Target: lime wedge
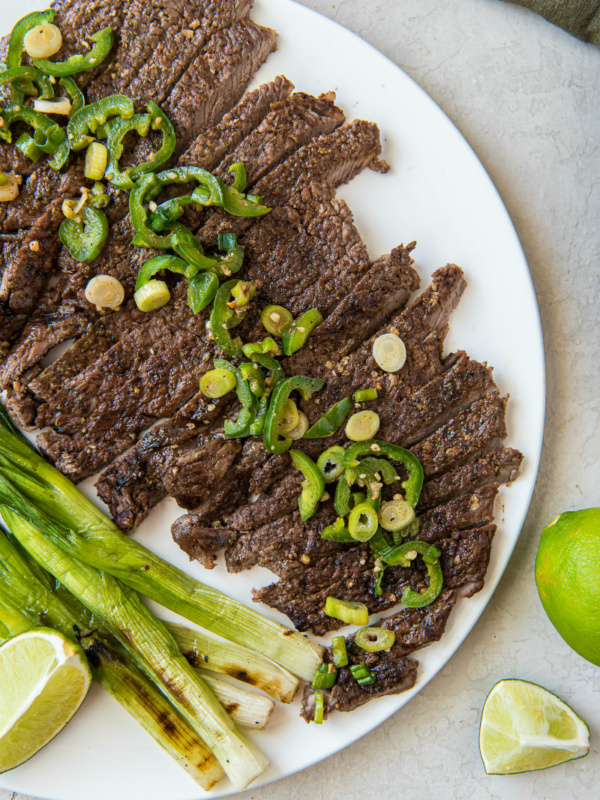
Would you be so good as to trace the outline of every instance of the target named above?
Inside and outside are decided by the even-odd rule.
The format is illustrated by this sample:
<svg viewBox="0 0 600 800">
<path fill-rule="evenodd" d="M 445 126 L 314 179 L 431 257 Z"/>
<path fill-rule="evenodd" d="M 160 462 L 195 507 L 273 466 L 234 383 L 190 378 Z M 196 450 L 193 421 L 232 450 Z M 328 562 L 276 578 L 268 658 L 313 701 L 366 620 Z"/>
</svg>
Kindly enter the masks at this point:
<svg viewBox="0 0 600 800">
<path fill-rule="evenodd" d="M 542 769 L 585 756 L 589 751 L 589 727 L 573 710 L 554 694 L 533 683 L 515 679 L 501 681 L 494 686 L 487 698 L 483 708 L 480 732 L 480 750 L 486 772 L 490 774 L 512 774 Z"/>
<path fill-rule="evenodd" d="M 21 764 L 32 756 L 58 734 L 81 705 L 91 683 L 91 673 L 82 649 L 53 630 L 41 628 L 21 634 L 7 641 L 0 649 L 0 774 Z"/>
</svg>

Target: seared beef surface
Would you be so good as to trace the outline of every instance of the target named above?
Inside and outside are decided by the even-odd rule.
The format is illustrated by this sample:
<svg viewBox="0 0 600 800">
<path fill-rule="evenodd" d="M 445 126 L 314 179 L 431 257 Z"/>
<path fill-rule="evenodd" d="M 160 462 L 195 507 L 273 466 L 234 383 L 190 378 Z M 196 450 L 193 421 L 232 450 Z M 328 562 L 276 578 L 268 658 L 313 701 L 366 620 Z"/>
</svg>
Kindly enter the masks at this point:
<svg viewBox="0 0 600 800">
<path fill-rule="evenodd" d="M 300 405 L 313 424 L 331 405 L 360 389 L 376 386 L 379 398 L 356 406 L 376 410 L 382 423 L 377 437 L 411 448 L 423 464 L 426 478 L 418 506 L 419 538 L 439 547 L 445 588 L 433 604 L 421 609 L 396 609 L 405 587 L 423 591 L 428 582 L 426 566 L 418 556 L 409 568 L 387 567 L 377 594 L 379 569 L 368 544 L 342 544 L 322 539 L 321 530 L 336 519 L 332 501 L 325 499 L 312 519 L 302 522 L 297 507 L 301 478 L 287 454 L 269 455 L 259 438 L 227 440 L 222 423 L 236 416 L 240 404 L 232 394 L 211 402 L 198 391 L 198 380 L 221 353 L 205 332 L 209 309 L 195 316 L 186 305 L 186 283 L 169 275 L 172 302 L 151 315 L 138 311 L 131 295 L 142 263 L 160 251 L 134 247 L 127 193 L 108 186 L 110 235 L 100 256 L 87 265 L 76 260 L 59 244 L 62 200 L 77 197 L 86 185 L 81 154 L 72 154 L 62 172 L 28 159 L 12 145 L 0 142 L 0 170 L 22 176 L 19 198 L 0 205 L 0 383 L 10 415 L 24 428 L 45 428 L 37 437 L 40 450 L 75 482 L 103 469 L 96 487 L 120 528 L 132 531 L 167 494 L 189 511 L 173 524 L 173 539 L 191 558 L 212 569 L 221 550 L 232 574 L 258 565 L 269 569 L 279 580 L 254 591 L 254 598 L 286 614 L 299 629 L 320 635 L 343 626 L 323 613 L 327 595 L 366 603 L 371 614 L 392 613 L 378 624 L 395 631 L 396 641 L 390 652 L 367 654 L 348 636 L 350 664 L 365 663 L 377 678 L 372 686 L 360 687 L 347 668 L 341 669 L 335 687 L 325 692 L 325 712 L 351 710 L 377 696 L 404 691 L 415 684 L 418 664 L 409 654 L 439 639 L 458 600 L 482 589 L 495 531 L 494 504 L 500 485 L 516 479 L 523 455 L 504 446 L 506 401 L 493 380 L 491 368 L 461 352 L 444 355 L 444 341 L 451 316 L 466 286 L 462 270 L 452 263 L 438 269 L 422 292 L 411 254 L 414 242 L 371 261 L 347 204 L 335 196 L 337 188 L 368 167 L 384 173 L 378 125 L 364 120 L 347 121 L 332 92 L 316 97 L 297 91 L 283 75 L 246 93 L 253 75 L 276 47 L 277 33 L 250 20 L 251 0 L 87 0 L 56 0 L 57 18 L 65 42 L 57 60 L 85 50 L 90 35 L 109 24 L 115 31 L 115 45 L 105 63 L 77 77 L 90 103 L 114 92 L 130 95 L 141 112 L 150 99 L 162 105 L 177 130 L 177 149 L 168 166 L 199 165 L 230 181 L 232 164 L 244 161 L 250 191 L 262 196 L 272 213 L 260 219 L 235 218 L 220 211 L 187 206 L 182 220 L 210 252 L 221 232 L 236 232 L 246 251 L 241 277 L 259 282 L 257 294 L 237 332 L 248 342 L 265 337 L 258 316 L 267 303 L 282 304 L 295 315 L 317 306 L 325 318 L 300 351 L 281 362 L 287 375 L 302 374 L 325 379 L 325 389 Z M 100 313 L 85 300 L 85 284 L 98 273 L 120 279 L 127 295 L 121 310 Z M 374 337 L 391 332 L 402 337 L 408 358 L 399 373 L 383 373 L 373 358 Z M 144 139 L 126 138 L 122 164 L 145 161 L 161 142 L 158 133 Z M 301 440 L 294 445 L 315 459 L 326 446 L 348 444 L 342 430 L 327 440 Z M 306 688 L 302 715 L 311 720 L 315 693 Z M 158 202 L 191 189 L 171 187 Z M 44 358 L 60 343 L 64 349 L 57 359 Z"/>
</svg>

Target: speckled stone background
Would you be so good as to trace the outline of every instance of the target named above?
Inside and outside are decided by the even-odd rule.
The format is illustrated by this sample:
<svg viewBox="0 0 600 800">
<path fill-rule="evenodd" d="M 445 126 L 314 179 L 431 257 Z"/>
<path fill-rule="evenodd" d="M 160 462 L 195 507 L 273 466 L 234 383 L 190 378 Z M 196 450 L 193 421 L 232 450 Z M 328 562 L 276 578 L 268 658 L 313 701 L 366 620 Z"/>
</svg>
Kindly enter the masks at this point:
<svg viewBox="0 0 600 800">
<path fill-rule="evenodd" d="M 493 598 L 476 627 L 444 670 L 404 709 L 356 744 L 313 768 L 275 784 L 239 795 L 240 800 L 297 800 L 428 798 L 463 800 L 585 800 L 600 796 L 600 670 L 574 654 L 555 632 L 542 610 L 533 581 L 533 566 L 540 530 L 560 511 L 600 505 L 600 155 L 600 50 L 577 40 L 527 10 L 495 0 L 303 0 L 305 4 L 349 27 L 394 60 L 432 96 L 466 136 L 495 182 L 516 225 L 535 281 L 544 330 L 548 377 L 547 416 L 542 464 L 532 505 L 513 558 Z M 507 777 L 486 777 L 480 760 L 477 741 L 480 710 L 491 686 L 504 676 L 532 680 L 559 694 L 589 721 L 593 744 L 588 758 L 538 773 Z M 0 800 L 26 799 L 0 790 Z"/>
</svg>

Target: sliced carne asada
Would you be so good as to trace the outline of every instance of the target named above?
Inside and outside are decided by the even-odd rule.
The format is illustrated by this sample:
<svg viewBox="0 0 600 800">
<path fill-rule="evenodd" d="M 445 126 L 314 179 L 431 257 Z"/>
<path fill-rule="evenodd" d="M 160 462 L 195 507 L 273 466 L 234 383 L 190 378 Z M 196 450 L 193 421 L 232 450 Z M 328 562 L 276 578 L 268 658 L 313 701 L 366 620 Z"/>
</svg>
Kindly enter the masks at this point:
<svg viewBox="0 0 600 800">
<path fill-rule="evenodd" d="M 346 646 L 350 665 L 339 669 L 336 682 L 331 689 L 321 690 L 324 707 L 324 720 L 332 711 L 349 712 L 376 698 L 407 691 L 415 685 L 417 678 L 418 661 L 402 654 L 400 647 L 394 645 L 390 650 L 373 653 L 367 653 L 350 640 Z M 309 723 L 314 719 L 315 692 L 308 684 L 304 691 L 301 715 Z M 370 685 L 360 685 L 352 674 L 350 666 L 364 664 L 369 670 L 375 681 Z M 330 648 L 325 653 L 326 664 L 331 660 Z"/>
<path fill-rule="evenodd" d="M 337 187 L 349 181 L 377 158 L 381 151 L 380 133 L 376 124 L 361 120 L 355 120 L 340 127 L 330 134 L 325 134 L 311 141 L 262 178 L 252 190 L 263 197 L 265 203 L 270 206 L 282 205 L 301 186 L 313 183 L 326 183 Z M 218 233 L 233 232 L 240 234 L 252 225 L 252 221 L 239 218 L 234 219 L 215 211 L 197 235 L 204 244 L 215 246 Z"/>
<path fill-rule="evenodd" d="M 58 228 L 64 217 L 61 210 L 61 199 L 56 199 L 48 206 L 45 212 L 26 233 L 3 271 L 0 286 L 0 340 L 10 339 L 16 331 L 20 330 L 36 307 L 38 299 L 54 269 L 55 260 L 60 244 L 56 235 Z"/>
<path fill-rule="evenodd" d="M 335 514 L 330 505 L 325 505 L 308 521 L 302 522 L 297 510 L 286 511 L 284 506 L 293 504 L 297 508 L 299 478 L 294 474 L 280 482 L 270 495 L 253 504 L 243 507 L 224 519 L 224 526 L 240 532 L 237 541 L 230 543 L 226 555 L 227 571 L 238 572 L 251 568 L 257 564 L 270 570 L 280 577 L 286 578 L 307 569 L 325 554 L 347 550 L 347 545 L 322 538 L 321 531 L 335 520 Z M 461 496 L 425 513 L 421 518 L 421 526 L 418 538 L 428 541 L 434 541 L 445 536 L 450 532 L 485 525 L 493 520 L 493 504 L 497 489 L 496 484 Z M 260 507 L 253 517 L 254 506 Z M 295 487 L 292 478 L 296 478 Z"/>
<path fill-rule="evenodd" d="M 419 499 L 418 510 L 426 510 L 468 491 L 472 491 L 479 487 L 495 483 L 512 483 L 518 476 L 523 457 L 520 452 L 512 448 L 497 448 L 477 459 L 469 462 L 431 480 L 425 482 Z"/>
<path fill-rule="evenodd" d="M 174 3 L 167 0 L 130 0 L 126 5 L 126 12 L 119 30 L 116 51 L 109 70 L 93 81 L 88 89 L 88 102 L 94 102 L 109 94 L 120 93 L 131 95 L 142 104 L 152 99 L 160 103 L 183 74 L 198 51 L 213 33 L 246 17 L 252 4 L 250 0 L 191 0 L 185 3 Z"/>
<path fill-rule="evenodd" d="M 170 495 L 176 498 L 180 505 L 185 506 L 192 502 L 198 506 L 197 498 L 207 497 L 214 489 L 223 476 L 227 473 L 241 447 L 241 442 L 236 439 L 223 441 L 216 438 L 201 450 L 197 448 L 180 455 L 176 459 L 173 467 L 164 474 L 163 481 Z"/>
<path fill-rule="evenodd" d="M 327 94 L 316 97 L 298 91 L 287 99 L 273 105 L 269 113 L 259 125 L 251 131 L 247 137 L 220 162 L 216 173 L 226 179 L 231 165 L 241 160 L 246 166 L 247 178 L 252 185 L 298 149 L 309 142 L 315 135 L 328 134 L 344 123 L 345 114 L 333 104 L 334 95 Z"/>
<path fill-rule="evenodd" d="M 420 608 L 405 608 L 392 616 L 379 621 L 377 625 L 385 629 L 394 631 L 396 639 L 396 647 L 404 654 L 411 653 L 441 639 L 445 629 L 449 616 L 455 605 L 458 598 L 457 590 L 444 590 L 430 605 Z"/>
<path fill-rule="evenodd" d="M 215 554 L 229 544 L 232 538 L 236 536 L 236 532 L 220 527 L 211 527 L 203 529 L 201 538 L 198 534 L 198 527 L 185 515 L 173 523 L 172 530 L 173 539 L 184 551 L 190 554 L 190 560 L 197 560 L 206 568 L 211 569 L 216 566 Z M 201 540 L 202 546 L 197 546 Z"/>
<path fill-rule="evenodd" d="M 399 603 L 404 589 L 408 587 L 418 591 L 425 587 L 424 573 L 418 566 L 418 558 L 412 568 L 392 567 L 386 569 L 381 584 L 382 593 L 379 597 L 375 592 L 376 582 L 373 556 L 368 545 L 351 545 L 343 552 L 326 555 L 309 568 L 290 578 L 253 591 L 254 601 L 263 602 L 287 615 L 299 630 L 312 630 L 317 636 L 338 628 L 344 623 L 325 615 L 324 609 L 327 596 L 365 603 L 372 614 L 381 612 Z M 484 527 L 455 532 L 438 540 L 435 546 L 441 551 L 440 562 L 444 578 L 444 589 L 458 588 L 462 596 L 470 596 L 482 588 L 489 561 L 492 541 L 496 527 L 492 524 Z"/>
<path fill-rule="evenodd" d="M 246 93 L 235 107 L 224 116 L 222 120 L 198 136 L 181 156 L 179 160 L 179 165 L 188 165 L 199 166 L 212 172 L 222 161 L 231 152 L 258 126 L 269 112 L 272 105 L 287 98 L 293 90 L 293 83 L 283 76 L 278 76 L 271 82 L 263 84 L 253 91 Z"/>
<path fill-rule="evenodd" d="M 214 34 L 201 57 L 192 61 L 174 87 L 163 107 L 173 124 L 178 135 L 178 147 L 184 150 L 188 141 L 216 123 L 240 98 L 246 85 L 256 70 L 276 47 L 277 33 L 271 29 L 262 27 L 248 20 L 244 20 Z M 217 92 L 215 79 L 220 83 Z M 184 131 L 186 139 L 182 140 L 181 136 Z M 248 53 L 252 53 L 252 59 L 248 59 Z M 223 53 L 229 54 L 224 58 Z"/>
</svg>

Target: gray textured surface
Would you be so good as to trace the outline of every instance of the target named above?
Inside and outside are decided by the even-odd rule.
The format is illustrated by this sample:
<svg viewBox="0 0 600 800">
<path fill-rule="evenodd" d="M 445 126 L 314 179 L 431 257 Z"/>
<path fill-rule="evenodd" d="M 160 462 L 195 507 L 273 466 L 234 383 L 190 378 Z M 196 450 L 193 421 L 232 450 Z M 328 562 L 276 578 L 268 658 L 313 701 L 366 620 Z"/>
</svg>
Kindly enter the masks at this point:
<svg viewBox="0 0 600 800">
<path fill-rule="evenodd" d="M 439 104 L 464 133 L 494 180 L 516 225 L 531 268 L 540 305 L 547 353 L 548 397 L 545 443 L 540 474 L 531 509 L 513 558 L 489 606 L 472 633 L 443 671 L 403 710 L 355 745 L 309 770 L 265 788 L 240 794 L 240 800 L 305 800 L 430 797 L 458 800 L 579 800 L 600 795 L 600 671 L 571 652 L 547 621 L 536 594 L 532 570 L 540 530 L 560 511 L 600 504 L 600 335 L 599 238 L 600 200 L 598 135 L 600 131 L 600 50 L 578 41 L 524 9 L 492 0 L 339 0 L 303 0 L 308 5 L 358 33 L 404 68 Z M 485 777 L 476 745 L 480 710 L 491 685 L 505 676 L 533 680 L 558 693 L 587 719 L 592 730 L 592 752 L 588 758 L 538 773 L 511 777 Z M 13 796 L 0 790 L 0 800 Z"/>
</svg>

